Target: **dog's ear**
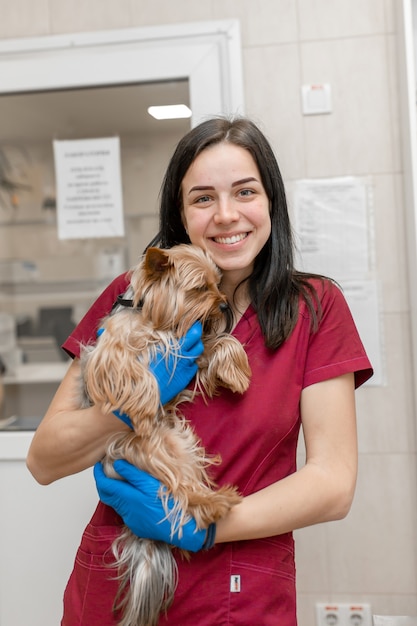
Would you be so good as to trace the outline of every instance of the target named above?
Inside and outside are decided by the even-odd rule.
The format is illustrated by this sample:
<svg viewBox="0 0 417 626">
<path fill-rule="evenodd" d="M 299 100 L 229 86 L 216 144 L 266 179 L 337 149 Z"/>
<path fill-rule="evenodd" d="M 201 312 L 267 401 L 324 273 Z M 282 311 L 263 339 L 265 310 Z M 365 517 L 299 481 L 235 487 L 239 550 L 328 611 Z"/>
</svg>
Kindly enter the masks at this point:
<svg viewBox="0 0 417 626">
<path fill-rule="evenodd" d="M 144 263 L 144 268 L 148 276 L 156 279 L 160 277 L 166 270 L 169 264 L 169 256 L 164 250 L 154 247 L 150 247 L 146 252 Z"/>
</svg>

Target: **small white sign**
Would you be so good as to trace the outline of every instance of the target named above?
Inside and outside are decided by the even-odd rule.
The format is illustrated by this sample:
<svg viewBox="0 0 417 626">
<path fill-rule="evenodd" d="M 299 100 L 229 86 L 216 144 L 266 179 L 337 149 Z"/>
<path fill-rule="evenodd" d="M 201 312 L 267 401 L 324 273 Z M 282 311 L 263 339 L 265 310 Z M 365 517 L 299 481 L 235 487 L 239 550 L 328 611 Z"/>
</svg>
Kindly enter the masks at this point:
<svg viewBox="0 0 417 626">
<path fill-rule="evenodd" d="M 53 141 L 57 190 L 57 215 L 59 239 L 118 237 L 124 236 L 120 156 L 120 142 L 118 137 L 106 138 L 57 141 Z"/>
<path fill-rule="evenodd" d="M 322 84 L 315 84 L 303 85 L 301 89 L 302 97 L 302 110 L 304 115 L 310 115 L 327 114 L 332 112 L 332 98 L 331 85 L 327 83 Z"/>
</svg>

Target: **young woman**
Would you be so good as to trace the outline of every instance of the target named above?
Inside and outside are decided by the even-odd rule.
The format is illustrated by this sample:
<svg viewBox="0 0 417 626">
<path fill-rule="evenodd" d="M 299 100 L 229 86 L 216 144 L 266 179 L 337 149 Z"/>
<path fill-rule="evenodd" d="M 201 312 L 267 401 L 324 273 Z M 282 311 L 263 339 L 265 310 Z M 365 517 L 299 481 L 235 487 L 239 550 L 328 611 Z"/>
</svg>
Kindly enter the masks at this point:
<svg viewBox="0 0 417 626">
<path fill-rule="evenodd" d="M 259 129 L 249 120 L 215 118 L 198 125 L 180 141 L 167 169 L 161 192 L 160 232 L 152 243 L 165 247 L 188 242 L 205 248 L 222 271 L 221 289 L 226 293 L 234 316 L 233 333 L 245 347 L 252 370 L 250 389 L 240 398 L 225 390 L 206 404 L 200 397 L 182 409 L 210 454 L 220 454 L 223 462 L 216 469 L 215 481 L 237 485 L 244 500 L 213 527 L 196 532 L 192 518 L 181 537 L 170 538 L 157 494 L 160 483 L 121 460 L 117 469 L 127 482 L 105 478 L 100 463 L 109 436 L 128 425 L 94 407 L 81 410 L 75 405 L 73 392 L 79 372 L 79 343 L 94 340 L 101 318 L 109 312 L 116 298 L 128 285 L 128 275 L 117 278 L 101 295 L 63 346 L 75 358 L 34 438 L 27 463 L 35 478 L 43 485 L 93 465 L 101 500 L 85 532 L 65 594 L 62 626 L 114 626 L 118 623 L 111 610 L 118 585 L 109 566 L 109 547 L 124 522 L 139 536 L 165 540 L 194 552 L 189 562 L 178 557 L 179 582 L 173 605 L 160 619 L 160 625 L 203 626 L 293 626 L 297 625 L 293 529 L 344 517 L 349 510 L 355 489 L 357 458 L 354 390 L 373 374 L 342 292 L 332 281 L 296 271 L 293 262 L 293 243 L 282 178 L 271 147 Z M 193 362 L 202 349 L 197 325 L 184 338 L 184 362 Z M 301 425 L 306 445 L 306 464 L 297 470 L 295 453 Z M 177 390 L 167 388 L 170 372 L 156 372 L 163 398 Z M 181 389 L 188 384 L 195 371 L 176 369 L 176 383 Z"/>
</svg>

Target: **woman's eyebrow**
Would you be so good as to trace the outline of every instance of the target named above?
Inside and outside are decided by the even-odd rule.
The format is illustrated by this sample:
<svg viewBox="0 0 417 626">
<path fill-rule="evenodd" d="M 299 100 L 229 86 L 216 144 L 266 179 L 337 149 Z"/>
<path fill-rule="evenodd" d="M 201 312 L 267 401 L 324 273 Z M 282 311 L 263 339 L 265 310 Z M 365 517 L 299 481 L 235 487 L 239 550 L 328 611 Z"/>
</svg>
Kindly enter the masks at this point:
<svg viewBox="0 0 417 626">
<path fill-rule="evenodd" d="M 237 185 L 245 184 L 249 182 L 260 182 L 254 177 L 248 177 L 234 182 L 232 183 L 232 187 L 239 186 Z"/>
<path fill-rule="evenodd" d="M 194 191 L 215 190 L 214 189 L 216 188 L 214 186 L 204 185 L 200 186 L 194 186 L 188 191 L 188 195 L 189 194 Z"/>
<path fill-rule="evenodd" d="M 188 192 L 189 195 L 192 192 L 196 191 L 215 190 L 215 186 L 205 185 L 199 185 L 197 186 L 193 186 Z M 248 178 L 241 179 L 232 183 L 232 187 L 238 186 L 242 184 L 245 184 L 249 182 L 260 182 L 254 177 L 246 177 Z"/>
</svg>

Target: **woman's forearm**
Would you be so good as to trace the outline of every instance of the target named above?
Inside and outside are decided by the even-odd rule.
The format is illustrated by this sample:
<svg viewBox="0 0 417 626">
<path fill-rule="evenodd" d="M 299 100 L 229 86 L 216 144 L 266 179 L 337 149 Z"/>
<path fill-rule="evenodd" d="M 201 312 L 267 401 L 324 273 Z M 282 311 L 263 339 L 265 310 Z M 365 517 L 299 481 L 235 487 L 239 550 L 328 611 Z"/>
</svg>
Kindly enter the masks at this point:
<svg viewBox="0 0 417 626">
<path fill-rule="evenodd" d="M 96 406 L 85 409 L 79 409 L 80 402 L 79 395 L 79 364 L 75 361 L 69 369 L 34 436 L 27 457 L 27 466 L 34 477 L 40 484 L 48 484 L 58 479 L 81 471 L 91 466 L 103 457 L 108 440 L 111 435 L 122 430 L 129 430 L 127 426 L 112 414 L 106 416 Z"/>
<path fill-rule="evenodd" d="M 27 466 L 34 477 L 40 484 L 48 484 L 60 478 L 77 473 L 93 465 L 103 457 L 108 439 L 114 433 L 128 427 L 114 416 L 101 414 L 94 406 L 94 408 L 58 414 L 46 422 L 41 424 L 35 434 L 27 456 Z"/>
<path fill-rule="evenodd" d="M 357 473 L 357 451 L 356 418 L 353 374 L 347 374 L 309 387 L 302 391 L 301 410 L 307 462 L 303 467 L 291 475 L 248 497 L 232 509 L 228 515 L 217 523 L 216 542 L 221 542 L 259 538 L 281 534 L 311 525 L 328 521 L 342 519 L 349 511 L 355 490 Z"/>
<path fill-rule="evenodd" d="M 290 476 L 258 492 L 245 497 L 242 502 L 233 508 L 228 515 L 217 523 L 216 543 L 261 538 L 277 535 L 315 524 L 344 518 L 349 511 L 353 497 L 357 473 L 348 471 L 332 475 L 311 464 L 305 466 Z"/>
</svg>

